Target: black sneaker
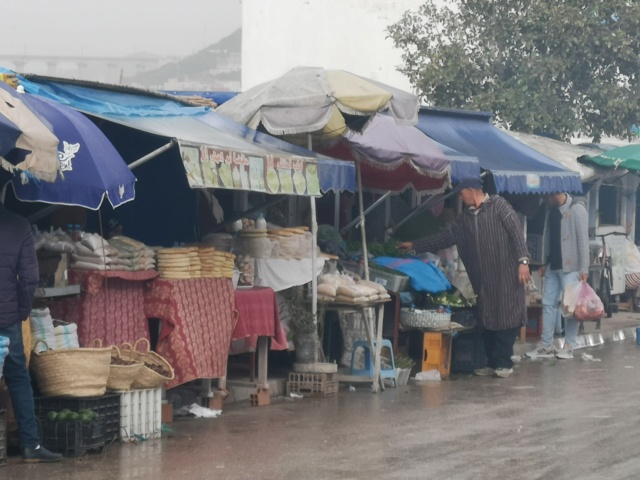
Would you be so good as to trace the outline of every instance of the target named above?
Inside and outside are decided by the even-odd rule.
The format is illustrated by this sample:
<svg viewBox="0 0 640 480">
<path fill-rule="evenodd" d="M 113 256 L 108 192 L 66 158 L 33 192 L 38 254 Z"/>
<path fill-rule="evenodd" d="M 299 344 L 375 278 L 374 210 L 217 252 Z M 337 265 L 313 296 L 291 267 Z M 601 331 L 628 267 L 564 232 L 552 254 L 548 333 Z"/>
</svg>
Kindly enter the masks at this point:
<svg viewBox="0 0 640 480">
<path fill-rule="evenodd" d="M 28 463 L 41 463 L 39 462 L 47 463 L 60 461 L 62 458 L 61 454 L 51 452 L 39 445 L 34 448 L 24 448 L 22 452 L 22 456 L 23 462 Z"/>
</svg>

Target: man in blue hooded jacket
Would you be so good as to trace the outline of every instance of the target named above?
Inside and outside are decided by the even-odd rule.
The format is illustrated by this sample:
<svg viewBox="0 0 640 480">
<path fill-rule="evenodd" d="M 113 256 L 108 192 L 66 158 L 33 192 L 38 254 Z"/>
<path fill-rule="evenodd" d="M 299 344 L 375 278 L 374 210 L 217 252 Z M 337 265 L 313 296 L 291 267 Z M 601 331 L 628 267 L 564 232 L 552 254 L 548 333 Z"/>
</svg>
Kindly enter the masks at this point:
<svg viewBox="0 0 640 480">
<path fill-rule="evenodd" d="M 33 393 L 23 345 L 22 323 L 29 315 L 39 275 L 36 253 L 29 223 L 23 218 L 11 213 L 0 203 L 0 335 L 9 339 L 9 352 L 4 364 L 3 371 L 5 381 L 8 387 L 18 427 L 23 460 L 30 463 L 59 461 L 62 455 L 50 452 L 41 446 L 36 422 Z"/>
</svg>

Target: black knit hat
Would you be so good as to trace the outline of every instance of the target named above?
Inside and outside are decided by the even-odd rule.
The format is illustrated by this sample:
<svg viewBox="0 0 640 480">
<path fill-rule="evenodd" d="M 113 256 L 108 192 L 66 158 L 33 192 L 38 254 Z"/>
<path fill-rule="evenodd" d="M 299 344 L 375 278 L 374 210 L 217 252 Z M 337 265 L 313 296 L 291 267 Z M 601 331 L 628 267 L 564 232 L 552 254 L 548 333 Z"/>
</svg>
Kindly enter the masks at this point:
<svg viewBox="0 0 640 480">
<path fill-rule="evenodd" d="M 454 186 L 454 189 L 457 193 L 466 188 L 477 189 L 483 189 L 483 183 L 481 179 L 477 177 L 467 177 L 462 179 Z"/>
</svg>

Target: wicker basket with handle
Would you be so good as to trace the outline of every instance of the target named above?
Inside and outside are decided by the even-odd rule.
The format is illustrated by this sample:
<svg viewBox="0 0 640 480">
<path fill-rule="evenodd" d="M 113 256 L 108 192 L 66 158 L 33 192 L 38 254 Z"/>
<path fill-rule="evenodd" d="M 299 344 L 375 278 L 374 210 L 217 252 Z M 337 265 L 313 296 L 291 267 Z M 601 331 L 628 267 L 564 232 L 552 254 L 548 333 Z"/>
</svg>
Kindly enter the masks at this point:
<svg viewBox="0 0 640 480">
<path fill-rule="evenodd" d="M 111 360 L 109 376 L 107 382 L 107 390 L 126 391 L 130 390 L 133 383 L 137 378 L 140 371 L 144 366 L 142 362 L 125 358 L 121 353 L 119 348 L 114 344 L 111 348 Z"/>
<path fill-rule="evenodd" d="M 161 356 L 150 350 L 150 346 L 149 341 L 145 338 L 139 338 L 132 347 L 129 343 L 123 343 L 120 349 L 122 358 L 142 362 L 143 366 L 140 369 L 136 378 L 131 386 L 134 389 L 145 389 L 156 388 L 168 381 L 174 379 L 174 371 L 170 364 Z M 145 351 L 140 352 L 138 348 L 140 344 L 145 344 Z"/>
<path fill-rule="evenodd" d="M 66 396 L 83 397 L 100 396 L 105 394 L 110 369 L 111 349 L 107 348 L 84 348 L 51 350 L 44 340 L 39 340 L 36 344 L 43 343 L 47 349 L 43 352 L 37 353 L 33 350 L 31 358 L 31 369 L 35 376 L 39 387 L 44 396 Z"/>
<path fill-rule="evenodd" d="M 433 310 L 421 310 L 402 308 L 400 314 L 400 324 L 406 327 L 421 328 L 440 328 L 447 327 L 451 322 L 451 313 L 444 313 Z"/>
</svg>

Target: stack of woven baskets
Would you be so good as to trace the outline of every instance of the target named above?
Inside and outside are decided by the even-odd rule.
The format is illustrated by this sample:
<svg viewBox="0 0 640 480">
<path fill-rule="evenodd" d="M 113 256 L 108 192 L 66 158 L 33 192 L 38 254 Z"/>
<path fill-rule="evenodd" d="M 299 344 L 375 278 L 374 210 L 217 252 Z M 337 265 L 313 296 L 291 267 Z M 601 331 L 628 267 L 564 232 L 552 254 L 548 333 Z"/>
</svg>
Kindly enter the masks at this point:
<svg viewBox="0 0 640 480">
<path fill-rule="evenodd" d="M 94 347 L 88 348 L 50 350 L 45 341 L 38 341 L 45 345 L 45 351 L 38 353 L 34 351 L 31 357 L 31 367 L 43 396 L 59 396 L 90 397 L 104 395 L 107 389 L 118 391 L 134 389 L 149 389 L 156 388 L 175 377 L 170 364 L 161 356 L 150 350 L 149 340 L 141 338 L 133 345 L 126 343 L 119 347 L 115 346 L 103 348 L 100 340 L 94 341 Z"/>
</svg>

